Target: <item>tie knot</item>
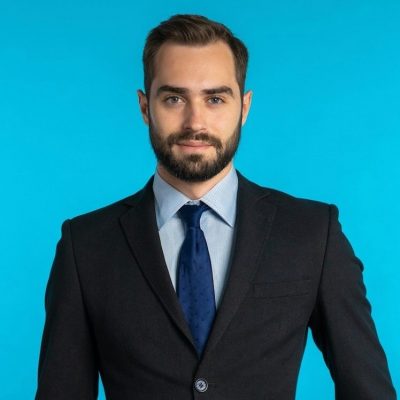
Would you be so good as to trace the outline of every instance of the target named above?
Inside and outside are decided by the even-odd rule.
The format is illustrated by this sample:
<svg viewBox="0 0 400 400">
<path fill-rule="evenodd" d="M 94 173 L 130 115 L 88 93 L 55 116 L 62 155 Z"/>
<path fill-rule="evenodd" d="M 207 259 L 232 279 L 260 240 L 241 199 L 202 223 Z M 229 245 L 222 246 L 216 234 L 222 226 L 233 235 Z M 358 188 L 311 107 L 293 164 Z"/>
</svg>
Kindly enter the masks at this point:
<svg viewBox="0 0 400 400">
<path fill-rule="evenodd" d="M 201 202 L 199 205 L 193 205 L 187 204 L 181 207 L 178 213 L 179 213 L 180 218 L 184 221 L 187 227 L 187 228 L 196 227 L 196 228 L 200 226 L 200 219 L 203 212 L 209 209 L 210 208 L 206 204 Z"/>
</svg>

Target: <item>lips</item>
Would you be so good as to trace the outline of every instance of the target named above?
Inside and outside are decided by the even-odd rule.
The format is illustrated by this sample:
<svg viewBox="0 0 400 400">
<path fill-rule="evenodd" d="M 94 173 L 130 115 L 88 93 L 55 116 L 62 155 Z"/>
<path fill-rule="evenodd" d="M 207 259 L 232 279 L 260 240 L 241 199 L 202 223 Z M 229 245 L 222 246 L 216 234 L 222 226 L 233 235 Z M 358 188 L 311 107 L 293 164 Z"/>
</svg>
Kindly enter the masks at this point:
<svg viewBox="0 0 400 400">
<path fill-rule="evenodd" d="M 201 141 L 197 140 L 190 140 L 188 141 L 183 141 L 176 143 L 180 146 L 191 148 L 202 148 L 211 147 L 212 145 L 206 142 Z"/>
</svg>

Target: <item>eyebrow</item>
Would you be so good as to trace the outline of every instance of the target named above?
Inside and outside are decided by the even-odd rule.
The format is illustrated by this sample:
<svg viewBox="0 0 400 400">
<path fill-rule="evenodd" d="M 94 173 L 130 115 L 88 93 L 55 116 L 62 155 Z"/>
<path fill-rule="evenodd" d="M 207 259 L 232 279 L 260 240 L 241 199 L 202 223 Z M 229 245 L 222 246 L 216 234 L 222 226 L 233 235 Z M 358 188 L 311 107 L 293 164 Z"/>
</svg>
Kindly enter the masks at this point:
<svg viewBox="0 0 400 400">
<path fill-rule="evenodd" d="M 224 85 L 218 87 L 200 90 L 202 94 L 210 95 L 221 94 L 225 93 L 234 98 L 233 91 L 230 87 Z M 164 92 L 179 94 L 183 95 L 188 93 L 190 91 L 186 88 L 179 87 L 168 85 L 161 85 L 157 90 L 157 95 L 159 95 Z"/>
</svg>

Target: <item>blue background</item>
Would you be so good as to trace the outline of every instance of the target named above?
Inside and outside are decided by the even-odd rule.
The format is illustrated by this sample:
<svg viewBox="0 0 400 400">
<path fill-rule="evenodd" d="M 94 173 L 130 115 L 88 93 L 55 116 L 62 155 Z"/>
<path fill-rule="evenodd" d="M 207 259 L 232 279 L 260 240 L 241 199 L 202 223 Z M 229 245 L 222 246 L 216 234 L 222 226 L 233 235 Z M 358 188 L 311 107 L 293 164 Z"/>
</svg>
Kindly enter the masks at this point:
<svg viewBox="0 0 400 400">
<path fill-rule="evenodd" d="M 143 185 L 154 170 L 154 159 L 149 143 L 147 129 L 141 121 L 135 90 L 142 87 L 141 51 L 146 34 L 154 26 L 174 13 L 201 13 L 226 24 L 249 46 L 250 58 L 247 87 L 254 90 L 253 103 L 235 166 L 250 179 L 295 195 L 338 204 L 343 228 L 365 266 L 364 276 L 381 342 L 385 348 L 395 385 L 400 388 L 400 313 L 399 222 L 400 44 L 400 1 L 238 1 L 108 1 L 70 0 L 2 1 L 0 7 L 0 122 L 1 219 L 0 240 L 1 266 L 0 295 L 0 399 L 25 400 L 34 396 L 37 364 L 44 319 L 44 292 L 62 220 L 105 205 L 133 193 Z M 297 400 L 334 400 L 333 386 L 321 356 L 310 338 L 300 373 Z"/>
</svg>

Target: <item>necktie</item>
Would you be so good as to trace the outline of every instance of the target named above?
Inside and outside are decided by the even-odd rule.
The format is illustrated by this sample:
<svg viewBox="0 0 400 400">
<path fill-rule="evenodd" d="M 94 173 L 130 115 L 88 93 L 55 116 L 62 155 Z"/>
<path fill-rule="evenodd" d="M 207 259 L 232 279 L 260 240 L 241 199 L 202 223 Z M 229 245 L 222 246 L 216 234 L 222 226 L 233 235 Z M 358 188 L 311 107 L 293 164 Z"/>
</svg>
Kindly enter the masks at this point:
<svg viewBox="0 0 400 400">
<path fill-rule="evenodd" d="M 209 208 L 206 204 L 202 203 L 199 205 L 184 205 L 179 211 L 180 218 L 184 221 L 186 228 L 186 235 L 180 251 L 178 263 L 178 275 L 177 294 L 187 321 L 193 336 L 199 357 L 201 355 L 207 340 L 214 318 L 216 310 L 213 283 L 211 263 L 206 240 L 203 232 L 200 227 L 200 219 L 203 212 Z"/>
</svg>

